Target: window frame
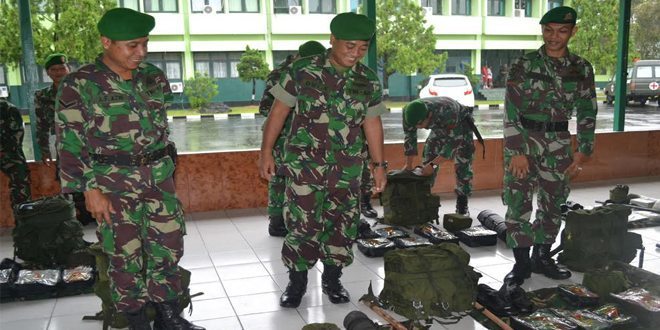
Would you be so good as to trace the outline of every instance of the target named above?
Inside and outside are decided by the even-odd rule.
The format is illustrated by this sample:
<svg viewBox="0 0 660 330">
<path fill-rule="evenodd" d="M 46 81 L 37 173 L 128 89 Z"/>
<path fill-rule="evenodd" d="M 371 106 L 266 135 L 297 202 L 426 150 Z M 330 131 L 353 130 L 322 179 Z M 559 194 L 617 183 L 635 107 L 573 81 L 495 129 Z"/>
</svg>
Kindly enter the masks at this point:
<svg viewBox="0 0 660 330">
<path fill-rule="evenodd" d="M 506 1 L 504 0 L 487 0 L 487 5 L 486 3 L 487 11 L 487 16 L 500 17 L 505 16 L 506 8 Z M 495 7 L 497 7 L 498 12 L 494 12 Z"/>
<path fill-rule="evenodd" d="M 224 13 L 224 1 L 222 0 L 196 0 L 203 2 L 203 7 L 206 6 L 215 6 L 209 2 L 214 1 L 219 2 L 220 6 L 220 7 L 219 11 L 216 7 L 215 13 Z M 199 13 L 203 13 L 203 9 L 201 10 L 194 10 L 193 2 L 197 1 L 195 0 L 190 0 L 190 12 L 193 13 L 197 14 Z"/>
<path fill-rule="evenodd" d="M 204 62 L 208 64 L 208 76 L 214 79 L 239 78 L 238 71 L 235 66 L 240 62 L 240 58 L 243 52 L 239 51 L 226 51 L 222 52 L 193 52 L 193 67 L 195 72 L 198 72 L 197 65 L 200 62 Z M 224 64 L 226 76 L 215 76 L 215 62 L 225 63 Z M 197 59 L 202 56 L 207 57 L 202 60 Z"/>
<path fill-rule="evenodd" d="M 299 6 L 304 10 L 302 1 L 300 0 L 272 0 L 273 10 L 273 14 L 279 14 L 277 15 L 284 14 L 289 14 L 289 7 L 294 6 Z M 276 3 L 279 2 L 286 2 L 286 5 L 284 6 Z M 296 4 L 292 4 L 292 1 L 295 1 Z"/>
<path fill-rule="evenodd" d="M 318 7 L 323 8 L 323 4 L 326 2 L 331 1 L 332 3 L 332 11 L 330 12 L 326 12 L 321 9 L 321 11 L 314 11 L 312 10 L 313 6 L 312 7 L 311 2 L 312 0 L 308 0 L 309 12 L 309 14 L 336 14 L 337 12 L 337 1 L 335 0 L 317 0 L 319 5 Z"/>
<path fill-rule="evenodd" d="M 179 1 L 175 0 L 142 0 L 144 8 L 144 12 L 147 13 L 179 13 Z M 165 1 L 173 1 L 176 8 L 172 11 L 168 10 L 163 10 L 163 2 Z M 148 10 L 147 1 L 151 2 L 149 3 L 157 2 L 159 7 L 159 10 Z"/>
<path fill-rule="evenodd" d="M 173 81 L 183 81 L 183 54 L 180 52 L 152 52 L 148 53 L 146 61 L 150 63 L 159 67 L 165 74 L 168 80 Z M 173 78 L 168 75 L 168 63 L 176 63 L 178 66 L 178 78 Z M 173 55 L 178 57 L 178 59 L 167 59 L 168 55 Z M 161 64 L 164 66 L 162 68 L 156 64 Z M 158 58 L 154 58 L 154 56 L 158 56 Z"/>
<path fill-rule="evenodd" d="M 472 1 L 470 0 L 452 0 L 451 5 L 451 15 L 456 16 L 471 16 L 472 14 Z M 463 2 L 465 5 L 465 12 L 463 13 L 457 11 L 457 7 L 460 7 L 454 5 L 460 2 Z"/>
<path fill-rule="evenodd" d="M 260 13 L 261 11 L 261 1 L 257 0 L 237 0 L 241 2 L 241 9 L 240 11 L 236 11 L 232 10 L 230 2 L 228 3 L 227 8 L 227 12 L 230 13 Z M 256 11 L 247 11 L 246 1 L 253 1 L 256 3 L 256 7 L 257 7 Z"/>
<path fill-rule="evenodd" d="M 564 5 L 564 1 L 562 0 L 547 0 L 546 4 L 547 6 L 547 10 L 553 9 L 554 8 L 559 7 Z"/>
<path fill-rule="evenodd" d="M 433 15 L 443 15 L 442 0 L 419 0 L 419 5 L 422 7 L 429 7 L 433 8 L 432 16 Z M 429 3 L 431 3 L 431 6 L 428 6 Z M 434 4 L 436 5 L 434 7 L 433 3 Z"/>
<path fill-rule="evenodd" d="M 140 11 L 141 9 L 142 1 L 140 0 L 133 0 L 136 2 L 137 8 L 127 7 L 125 5 L 126 0 L 118 0 L 118 7 L 133 9 L 137 11 Z"/>
</svg>

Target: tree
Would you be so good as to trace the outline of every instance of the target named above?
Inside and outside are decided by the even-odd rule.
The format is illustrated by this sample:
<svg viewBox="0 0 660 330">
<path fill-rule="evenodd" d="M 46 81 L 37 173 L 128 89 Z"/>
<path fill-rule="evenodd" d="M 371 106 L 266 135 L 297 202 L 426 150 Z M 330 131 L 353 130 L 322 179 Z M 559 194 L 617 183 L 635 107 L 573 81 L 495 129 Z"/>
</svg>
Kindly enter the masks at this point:
<svg viewBox="0 0 660 330">
<path fill-rule="evenodd" d="M 433 26 L 425 27 L 424 12 L 418 4 L 411 0 L 384 0 L 378 2 L 376 25 L 377 29 L 377 49 L 379 61 L 379 65 L 383 71 L 383 78 L 384 94 L 387 94 L 389 77 L 396 72 L 406 75 L 415 74 L 420 72 L 426 76 L 436 71 L 443 72 L 448 55 L 446 53 L 436 54 L 435 49 L 436 38 L 433 32 Z"/>
<path fill-rule="evenodd" d="M 30 5 L 35 53 L 38 64 L 43 64 L 42 62 L 48 54 L 55 52 L 61 52 L 82 63 L 93 61 L 102 51 L 96 24 L 106 10 L 116 7 L 116 1 L 112 0 L 30 0 Z M 0 36 L 0 63 L 11 65 L 19 65 L 22 55 L 20 37 L 17 0 L 8 1 L 0 1 L 0 24 L 3 28 L 3 32 Z"/>
<path fill-rule="evenodd" d="M 202 111 L 212 100 L 218 93 L 218 86 L 213 78 L 209 77 L 206 73 L 195 72 L 195 77 L 185 81 L 184 94 L 188 98 L 191 108 L 199 108 L 198 110 Z"/>
<path fill-rule="evenodd" d="M 256 100 L 255 99 L 256 79 L 265 80 L 269 72 L 269 68 L 264 58 L 264 54 L 260 51 L 246 46 L 246 51 L 243 53 L 237 66 L 238 73 L 241 80 L 247 82 L 252 81 L 252 101 Z"/>
<path fill-rule="evenodd" d="M 635 48 L 640 54 L 642 59 L 656 59 L 660 58 L 660 26 L 658 23 L 658 18 L 660 15 L 660 0 L 648 0 L 644 1 L 639 1 L 633 10 L 633 18 L 631 26 L 631 34 L 634 38 L 635 42 Z"/>
</svg>

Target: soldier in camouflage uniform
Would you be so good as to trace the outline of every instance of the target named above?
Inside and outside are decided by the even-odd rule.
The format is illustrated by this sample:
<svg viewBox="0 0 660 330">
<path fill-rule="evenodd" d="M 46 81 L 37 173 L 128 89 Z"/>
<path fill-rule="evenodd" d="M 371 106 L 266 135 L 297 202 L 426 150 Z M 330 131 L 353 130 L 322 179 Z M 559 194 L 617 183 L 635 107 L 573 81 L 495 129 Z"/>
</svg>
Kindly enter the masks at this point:
<svg viewBox="0 0 660 330">
<path fill-rule="evenodd" d="M 55 158 L 51 151 L 51 147 L 54 143 L 55 134 L 54 121 L 55 110 L 54 109 L 56 95 L 61 79 L 69 73 L 69 68 L 66 55 L 58 53 L 47 56 L 44 66 L 47 74 L 53 82 L 50 86 L 44 88 L 36 91 L 34 96 L 35 102 L 36 128 L 36 136 L 42 159 L 45 163 Z"/>
<path fill-rule="evenodd" d="M 405 170 L 414 170 L 413 162 L 418 153 L 417 146 L 417 129 L 422 128 L 431 130 L 424 147 L 422 161 L 423 168 L 422 173 L 426 175 L 437 175 L 441 163 L 447 160 L 453 160 L 456 178 L 456 186 L 455 191 L 457 195 L 456 212 L 462 214 L 468 214 L 468 197 L 471 196 L 473 172 L 472 165 L 475 148 L 473 141 L 473 130 L 474 124 L 472 116 L 473 109 L 462 105 L 453 99 L 446 97 L 433 97 L 415 100 L 404 107 L 403 115 L 404 145 L 404 153 L 406 157 Z"/>
<path fill-rule="evenodd" d="M 60 175 L 63 193 L 84 192 L 88 208 L 99 224 L 97 234 L 103 251 L 110 258 L 109 273 L 113 300 L 117 310 L 125 314 L 130 324 L 129 329 L 151 329 L 145 310 L 146 303 L 153 303 L 158 314 L 153 325 L 157 329 L 201 329 L 178 315 L 178 298 L 182 293 L 181 278 L 178 263 L 183 254 L 183 239 L 185 229 L 183 209 L 176 195 L 173 178 L 174 164 L 171 156 L 173 147 L 168 138 L 166 104 L 171 98 L 169 83 L 164 73 L 155 66 L 143 61 L 147 54 L 148 35 L 155 24 L 154 17 L 125 8 L 115 8 L 106 12 L 100 20 L 98 26 L 104 51 L 95 63 L 84 66 L 64 79 L 57 95 L 56 118 L 57 148 L 60 161 Z"/>
<path fill-rule="evenodd" d="M 288 231 L 282 250 L 282 259 L 289 272 L 289 284 L 279 300 L 282 307 L 298 307 L 306 290 L 308 270 L 319 260 L 323 262 L 322 289 L 332 303 L 345 303 L 349 301 L 349 295 L 340 282 L 343 267 L 350 265 L 353 260 L 352 246 L 358 232 L 360 180 L 363 167 L 362 150 L 366 139 L 373 162 L 375 191 L 379 192 L 384 188 L 386 163 L 383 159 L 383 133 L 380 115 L 386 111 L 381 99 L 381 88 L 377 74 L 358 61 L 365 55 L 375 30 L 375 23 L 365 16 L 352 13 L 343 13 L 336 16 L 330 24 L 332 48 L 328 53 L 299 59 L 270 91 L 276 99 L 265 127 L 259 165 L 260 175 L 269 180 L 276 174 L 272 150 L 286 119 L 291 111 L 291 124 L 285 143 L 283 164 L 277 170 L 277 175 L 285 176 L 285 221 Z"/>
<path fill-rule="evenodd" d="M 536 51 L 526 54 L 512 65 L 506 86 L 504 125 L 504 188 L 502 198 L 506 206 L 507 245 L 513 249 L 516 262 L 512 271 L 505 277 L 503 289 L 514 287 L 520 284 L 534 272 L 555 279 L 564 279 L 571 276 L 570 272 L 556 265 L 550 254 L 550 249 L 558 234 L 561 222 L 560 206 L 565 203 L 570 192 L 569 183 L 579 173 L 593 151 L 595 124 L 597 110 L 593 68 L 589 62 L 569 51 L 567 45 L 570 39 L 576 32 L 576 11 L 569 7 L 557 7 L 546 13 L 541 20 L 544 45 Z M 577 119 L 577 149 L 573 151 L 571 145 L 571 135 L 568 129 L 568 122 L 575 111 Z M 533 194 L 537 191 L 537 207 L 535 219 L 531 224 Z M 531 245 L 533 249 L 531 260 L 529 254 Z"/>
<path fill-rule="evenodd" d="M 14 206 L 31 200 L 30 173 L 22 147 L 24 132 L 23 121 L 19 110 L 12 104 L 3 99 L 0 99 L 0 169 L 9 179 L 9 188 L 11 204 Z"/>
<path fill-rule="evenodd" d="M 259 113 L 267 118 L 275 99 L 269 91 L 269 89 L 279 82 L 281 75 L 287 71 L 292 63 L 300 57 L 304 57 L 321 54 L 326 51 L 325 47 L 321 44 L 315 41 L 308 41 L 300 46 L 298 50 L 298 54 L 290 55 L 267 75 L 265 90 L 259 105 Z M 284 223 L 283 210 L 285 197 L 284 195 L 285 187 L 284 176 L 274 175 L 268 185 L 268 206 L 269 222 L 268 231 L 271 236 L 285 237 L 287 231 Z M 277 167 L 282 166 L 283 148 L 288 130 L 291 121 L 289 116 L 286 120 L 284 127 L 273 148 L 273 156 Z"/>
</svg>

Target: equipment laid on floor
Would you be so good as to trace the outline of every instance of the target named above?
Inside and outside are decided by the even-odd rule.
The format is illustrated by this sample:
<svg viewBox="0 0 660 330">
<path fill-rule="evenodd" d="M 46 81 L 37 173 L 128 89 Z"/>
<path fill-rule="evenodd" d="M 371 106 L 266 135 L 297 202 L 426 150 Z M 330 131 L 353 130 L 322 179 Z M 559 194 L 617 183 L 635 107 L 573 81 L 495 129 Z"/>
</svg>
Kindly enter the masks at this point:
<svg viewBox="0 0 660 330">
<path fill-rule="evenodd" d="M 477 216 L 478 221 L 481 223 L 484 228 L 495 231 L 499 239 L 506 242 L 506 224 L 504 218 L 503 218 L 492 210 L 487 209 L 480 212 Z"/>
<path fill-rule="evenodd" d="M 482 226 L 475 226 L 456 232 L 455 234 L 459 239 L 463 243 L 471 247 L 486 246 L 491 246 L 497 244 L 497 232 L 487 229 Z"/>
<path fill-rule="evenodd" d="M 14 210 L 16 225 L 12 232 L 15 256 L 37 268 L 59 267 L 67 264 L 70 257 L 74 252 L 84 250 L 86 245 L 83 239 L 82 224 L 76 219 L 74 203 L 59 195 L 46 197 L 17 205 Z"/>
<path fill-rule="evenodd" d="M 391 225 L 415 225 L 438 220 L 438 210 L 440 206 L 440 201 L 439 196 L 431 194 L 431 187 L 433 184 L 431 176 L 420 176 L 411 171 L 403 170 L 397 170 L 388 172 L 387 179 L 387 184 L 384 190 L 381 194 L 381 204 L 384 210 L 384 223 Z"/>
<path fill-rule="evenodd" d="M 470 228 L 472 224 L 472 218 L 467 215 L 464 215 L 456 213 L 452 213 L 448 214 L 445 214 L 443 218 L 443 226 L 447 231 L 452 232 L 456 232 L 465 229 Z"/>
</svg>

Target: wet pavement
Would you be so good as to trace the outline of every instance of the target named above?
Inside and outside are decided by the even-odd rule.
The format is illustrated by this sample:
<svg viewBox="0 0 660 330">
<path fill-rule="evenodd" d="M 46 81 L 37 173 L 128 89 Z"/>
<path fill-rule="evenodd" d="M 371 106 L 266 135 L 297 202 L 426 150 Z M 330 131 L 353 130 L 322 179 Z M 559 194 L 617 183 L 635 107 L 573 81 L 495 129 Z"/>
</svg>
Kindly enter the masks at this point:
<svg viewBox="0 0 660 330">
<path fill-rule="evenodd" d="M 258 116 L 254 118 L 231 117 L 224 119 L 202 118 L 198 120 L 175 119 L 169 122 L 171 131 L 171 138 L 175 142 L 180 153 L 231 151 L 259 149 L 261 141 L 261 127 L 265 119 Z M 626 110 L 625 131 L 655 130 L 660 128 L 660 109 L 655 102 L 644 106 L 630 104 Z M 474 114 L 476 124 L 484 138 L 502 137 L 502 109 L 488 109 L 486 110 L 475 110 Z M 386 143 L 401 143 L 404 137 L 401 124 L 402 116 L 400 110 L 395 110 L 382 116 Z M 612 106 L 600 103 L 597 119 L 597 132 L 613 132 L 613 114 L 614 110 Z M 30 129 L 26 129 L 24 148 L 27 159 L 33 159 Z M 428 130 L 419 130 L 418 135 L 419 139 L 423 141 L 427 136 Z M 570 124 L 570 130 L 575 134 L 575 119 Z"/>
</svg>

